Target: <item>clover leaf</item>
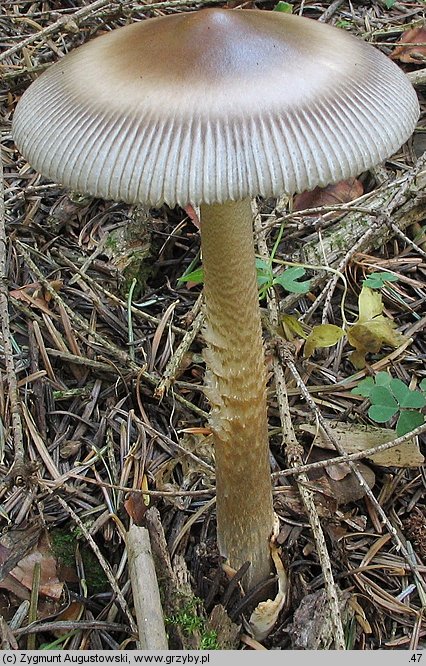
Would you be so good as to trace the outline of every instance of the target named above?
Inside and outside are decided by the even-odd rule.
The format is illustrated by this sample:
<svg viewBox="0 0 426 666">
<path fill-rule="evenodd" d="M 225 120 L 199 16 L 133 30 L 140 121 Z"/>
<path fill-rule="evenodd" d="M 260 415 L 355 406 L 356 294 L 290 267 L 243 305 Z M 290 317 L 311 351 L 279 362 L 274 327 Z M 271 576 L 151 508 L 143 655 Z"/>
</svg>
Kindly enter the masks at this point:
<svg viewBox="0 0 426 666">
<path fill-rule="evenodd" d="M 386 282 L 394 282 L 399 280 L 398 276 L 386 271 L 385 271 L 371 273 L 363 282 L 363 285 L 373 289 L 382 289 Z"/>
</svg>

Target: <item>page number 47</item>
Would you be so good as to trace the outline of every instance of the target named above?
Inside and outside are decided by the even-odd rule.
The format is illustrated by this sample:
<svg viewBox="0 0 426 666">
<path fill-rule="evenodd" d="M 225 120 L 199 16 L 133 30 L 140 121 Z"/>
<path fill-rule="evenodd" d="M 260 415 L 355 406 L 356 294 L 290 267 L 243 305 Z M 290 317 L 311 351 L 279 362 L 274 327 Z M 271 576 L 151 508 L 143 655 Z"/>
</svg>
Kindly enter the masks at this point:
<svg viewBox="0 0 426 666">
<path fill-rule="evenodd" d="M 422 654 L 423 653 L 414 653 L 409 660 L 412 663 L 419 663 L 421 662 Z"/>
</svg>

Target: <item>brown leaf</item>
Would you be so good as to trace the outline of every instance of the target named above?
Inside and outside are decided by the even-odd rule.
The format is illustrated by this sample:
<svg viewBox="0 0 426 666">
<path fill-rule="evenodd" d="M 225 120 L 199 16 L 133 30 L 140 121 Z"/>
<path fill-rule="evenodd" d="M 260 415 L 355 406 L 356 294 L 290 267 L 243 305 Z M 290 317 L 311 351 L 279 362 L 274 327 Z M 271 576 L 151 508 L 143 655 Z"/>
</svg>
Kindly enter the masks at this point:
<svg viewBox="0 0 426 666">
<path fill-rule="evenodd" d="M 331 465 L 331 471 L 327 468 L 314 469 L 308 472 L 309 482 L 307 486 L 314 494 L 318 514 L 322 517 L 329 517 L 334 516 L 338 507 L 361 499 L 365 494 L 365 490 L 360 484 L 345 462 Z M 305 510 L 300 500 L 300 496 L 297 490 L 291 486 L 280 489 L 276 502 L 281 511 L 295 513 L 301 515 L 305 514 Z M 333 459 L 338 454 L 316 447 L 312 447 L 307 463 Z M 356 467 L 363 476 L 368 486 L 372 488 L 375 482 L 375 474 L 369 466 L 356 462 Z"/>
<path fill-rule="evenodd" d="M 0 588 L 7 590 L 14 595 L 17 599 L 22 600 L 30 600 L 30 592 L 28 588 L 22 584 L 17 580 L 9 573 L 0 583 Z"/>
<path fill-rule="evenodd" d="M 295 516 L 306 516 L 306 510 L 301 500 L 298 490 L 291 485 L 281 489 L 279 494 L 274 500 L 274 504 L 281 514 Z M 337 503 L 327 496 L 322 492 L 314 492 L 318 487 L 310 483 L 309 487 L 315 494 L 315 501 L 317 512 L 320 517 L 330 517 L 334 516 L 337 508 Z"/>
<path fill-rule="evenodd" d="M 426 61 L 426 26 L 413 28 L 403 33 L 396 47 L 392 53 L 391 58 L 407 63 L 424 64 Z"/>
<path fill-rule="evenodd" d="M 124 507 L 128 514 L 132 519 L 136 526 L 142 526 L 144 522 L 144 517 L 148 507 L 144 501 L 142 494 L 134 492 L 130 492 L 124 502 Z"/>
<path fill-rule="evenodd" d="M 31 296 L 31 295 L 22 289 L 18 289 L 10 292 L 10 296 L 14 297 L 15 299 L 23 301 L 34 308 L 38 309 L 47 314 L 52 314 L 46 303 L 43 299 Z"/>
<path fill-rule="evenodd" d="M 364 191 L 362 183 L 354 177 L 328 186 L 324 188 L 317 187 L 313 190 L 299 194 L 294 197 L 293 208 L 295 211 L 326 206 L 333 206 L 349 202 L 361 196 Z"/>
<path fill-rule="evenodd" d="M 0 643 L 2 651 L 5 650 L 19 650 L 19 646 L 12 630 L 9 626 L 6 618 L 3 613 L 0 616 L 0 637 L 1 635 Z"/>
<path fill-rule="evenodd" d="M 200 229 L 200 221 L 197 212 L 192 205 L 188 204 L 188 205 L 184 206 L 184 209 L 193 224 L 199 229 Z"/>
<path fill-rule="evenodd" d="M 20 560 L 19 564 L 9 574 L 28 590 L 32 590 L 33 575 L 35 564 L 40 563 L 41 570 L 40 581 L 40 593 L 45 596 L 55 599 L 60 599 L 64 585 L 58 579 L 56 570 L 57 562 L 51 551 L 47 533 L 43 533 L 36 547 L 32 552 Z"/>
<path fill-rule="evenodd" d="M 63 621 L 76 622 L 80 619 L 82 615 L 84 610 L 84 606 L 81 602 L 77 601 L 72 601 L 69 605 L 56 616 L 55 621 Z M 52 632 L 56 637 L 64 636 L 69 633 L 69 629 L 57 629 Z"/>
<path fill-rule="evenodd" d="M 344 463 L 333 465 L 330 473 L 327 468 L 309 471 L 308 476 L 313 482 L 312 486 L 320 489 L 336 502 L 337 505 L 343 505 L 361 499 L 365 494 L 365 490 L 359 483 L 354 474 L 349 471 L 348 465 Z M 315 462 L 323 460 L 331 459 L 337 455 L 323 449 L 313 447 L 309 456 L 307 463 Z M 371 468 L 362 463 L 356 462 L 356 466 L 358 470 L 363 475 L 368 487 L 373 488 L 375 481 L 375 475 Z"/>
<path fill-rule="evenodd" d="M 48 305 L 52 298 L 51 294 L 40 285 L 40 283 L 32 283 L 11 291 L 9 295 L 18 300 L 23 301 L 33 307 L 38 309 L 47 314 L 51 314 L 51 310 L 49 309 Z M 63 284 L 62 280 L 54 280 L 50 282 L 50 286 L 57 292 L 59 292 Z"/>
<path fill-rule="evenodd" d="M 80 451 L 82 444 L 81 440 L 67 440 L 61 445 L 60 454 L 61 459 L 66 459 L 76 455 Z"/>
</svg>

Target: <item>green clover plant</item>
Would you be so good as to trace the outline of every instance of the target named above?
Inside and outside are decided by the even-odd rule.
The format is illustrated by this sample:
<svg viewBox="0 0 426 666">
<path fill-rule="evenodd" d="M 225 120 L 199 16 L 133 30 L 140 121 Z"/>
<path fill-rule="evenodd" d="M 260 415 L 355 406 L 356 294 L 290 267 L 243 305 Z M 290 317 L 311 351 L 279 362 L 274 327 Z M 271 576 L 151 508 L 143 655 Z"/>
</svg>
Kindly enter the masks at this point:
<svg viewBox="0 0 426 666">
<path fill-rule="evenodd" d="M 398 414 L 396 429 L 397 436 L 405 435 L 425 422 L 425 417 L 420 410 L 426 406 L 426 379 L 422 380 L 420 390 L 411 390 L 402 380 L 392 377 L 386 372 L 378 372 L 375 377 L 368 377 L 360 382 L 351 392 L 356 395 L 360 395 L 369 399 L 371 404 L 368 410 L 369 418 L 378 423 L 385 423 Z"/>
<path fill-rule="evenodd" d="M 363 286 L 366 286 L 372 289 L 379 289 L 383 288 L 386 284 L 386 282 L 395 282 L 399 280 L 398 276 L 388 271 L 372 272 L 363 282 Z"/>
<path fill-rule="evenodd" d="M 279 285 L 285 290 L 292 293 L 298 293 L 303 294 L 309 292 L 311 285 L 311 280 L 298 281 L 306 272 L 304 268 L 299 266 L 295 266 L 287 269 L 277 275 L 273 273 L 271 262 L 256 258 L 256 265 L 257 275 L 259 290 L 259 297 L 262 301 L 266 296 L 268 289 L 275 285 Z"/>
</svg>

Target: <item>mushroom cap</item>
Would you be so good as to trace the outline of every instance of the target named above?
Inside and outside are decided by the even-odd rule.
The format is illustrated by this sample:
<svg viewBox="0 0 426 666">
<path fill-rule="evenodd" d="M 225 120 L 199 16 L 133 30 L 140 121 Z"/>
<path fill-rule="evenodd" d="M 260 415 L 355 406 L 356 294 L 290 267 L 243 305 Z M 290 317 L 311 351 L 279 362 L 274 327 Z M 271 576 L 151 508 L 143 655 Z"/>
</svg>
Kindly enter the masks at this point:
<svg viewBox="0 0 426 666">
<path fill-rule="evenodd" d="M 394 153 L 410 137 L 420 113 L 416 93 L 399 67 L 373 47 L 341 30 L 306 18 L 273 11 L 206 9 L 147 20 L 111 31 L 78 48 L 53 65 L 30 86 L 17 105 L 12 130 L 16 144 L 28 161 L 42 174 L 73 189 L 104 198 L 134 202 L 181 204 L 219 203 L 259 195 L 268 196 L 307 190 L 356 175 Z"/>
</svg>

